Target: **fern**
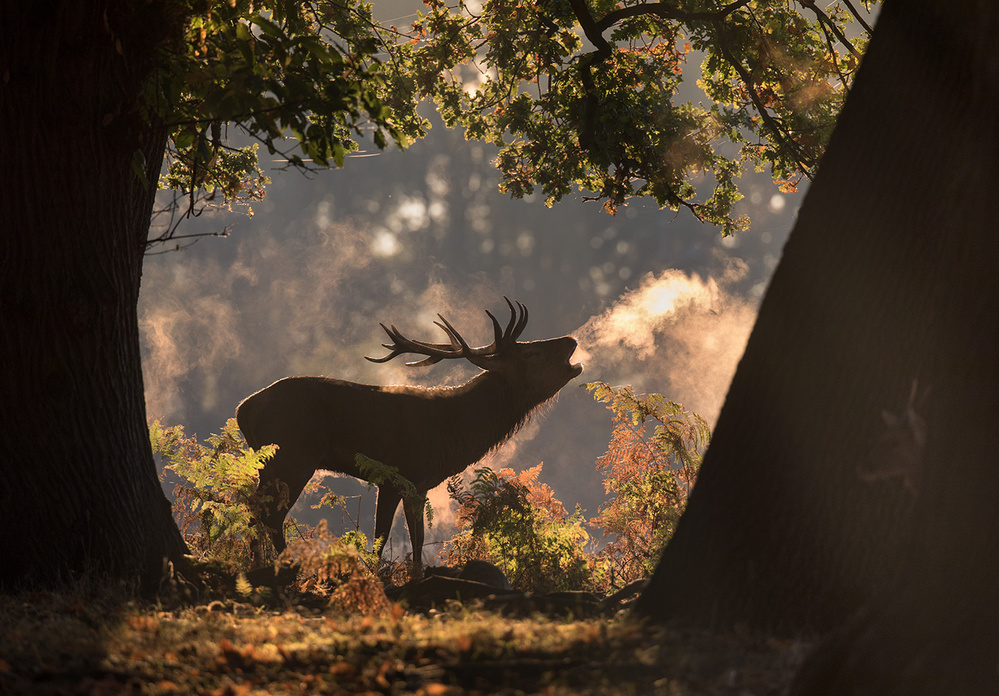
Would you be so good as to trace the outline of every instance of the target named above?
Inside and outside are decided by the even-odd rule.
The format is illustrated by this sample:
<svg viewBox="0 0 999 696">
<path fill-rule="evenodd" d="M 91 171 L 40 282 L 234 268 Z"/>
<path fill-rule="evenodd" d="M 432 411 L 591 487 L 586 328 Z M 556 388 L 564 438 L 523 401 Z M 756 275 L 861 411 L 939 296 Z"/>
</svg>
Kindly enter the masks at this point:
<svg viewBox="0 0 999 696">
<path fill-rule="evenodd" d="M 614 431 L 607 452 L 597 460 L 597 470 L 604 472 L 604 489 L 613 496 L 590 522 L 591 526 L 602 528 L 605 536 L 613 537 L 601 552 L 613 569 L 615 584 L 622 584 L 651 574 L 674 531 L 696 480 L 703 454 L 710 440 L 710 430 L 703 418 L 659 394 L 636 395 L 630 386 L 615 387 L 599 382 L 584 385 L 594 398 L 614 413 Z"/>
<path fill-rule="evenodd" d="M 368 457 L 359 452 L 355 457 L 355 461 L 364 479 L 371 485 L 380 487 L 386 485 L 394 489 L 402 496 L 404 503 L 422 502 L 428 529 L 433 527 L 433 510 L 429 500 L 425 500 L 416 489 L 413 483 L 403 476 L 395 466 L 386 464 Z"/>
<path fill-rule="evenodd" d="M 174 514 L 190 548 L 206 559 L 220 561 L 234 569 L 247 566 L 250 555 L 249 543 L 258 536 L 253 524 L 255 507 L 259 504 L 256 494 L 259 471 L 278 449 L 273 445 L 254 450 L 245 444 L 235 419 L 229 419 L 219 435 L 210 435 L 205 446 L 195 436 L 187 437 L 182 426 L 163 427 L 158 420 L 149 425 L 151 448 L 166 461 L 163 472 L 172 471 L 182 480 L 174 488 Z"/>
<path fill-rule="evenodd" d="M 377 552 L 366 552 L 367 540 L 363 533 L 351 530 L 339 538 L 328 531 L 325 519 L 308 533 L 292 540 L 278 558 L 278 562 L 295 567 L 299 572 L 299 588 L 303 591 L 327 596 L 331 607 L 345 614 L 356 613 L 376 615 L 386 612 L 391 606 L 387 599 L 381 582 L 375 574 L 379 562 Z"/>
</svg>

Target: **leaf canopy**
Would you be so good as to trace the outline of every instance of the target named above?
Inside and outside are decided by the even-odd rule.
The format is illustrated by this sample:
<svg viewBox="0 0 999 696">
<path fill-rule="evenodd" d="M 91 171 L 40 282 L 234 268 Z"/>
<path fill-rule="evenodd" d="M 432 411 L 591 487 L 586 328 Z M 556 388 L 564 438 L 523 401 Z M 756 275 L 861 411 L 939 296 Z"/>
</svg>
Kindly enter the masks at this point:
<svg viewBox="0 0 999 696">
<path fill-rule="evenodd" d="M 258 165 L 257 145 L 229 147 L 229 124 L 263 145 L 271 156 L 283 157 L 287 166 L 304 168 L 342 166 L 347 154 L 358 149 L 358 139 L 369 136 L 380 149 L 391 141 L 402 147 L 423 134 L 427 123 L 417 114 L 415 99 L 393 99 L 392 75 L 402 73 L 382 60 L 395 40 L 372 20 L 371 5 L 353 0 L 326 2 L 291 2 L 287 0 L 213 0 L 190 2 L 183 38 L 165 49 L 163 60 L 147 86 L 143 101 L 150 120 L 167 128 L 167 170 L 159 185 L 178 191 L 189 199 L 188 213 L 194 213 L 197 204 L 221 198 L 225 203 L 260 200 L 268 179 Z M 298 147 L 288 148 L 284 140 L 291 138 Z"/>
<path fill-rule="evenodd" d="M 578 191 L 613 213 L 633 196 L 650 196 L 662 207 L 683 208 L 727 234 L 746 227 L 749 220 L 734 215 L 739 177 L 747 166 L 769 170 L 785 192 L 813 176 L 866 45 L 872 2 L 840 0 L 823 5 L 766 0 L 680 0 L 674 3 L 598 0 L 485 0 L 481 2 L 426 0 L 409 28 L 399 29 L 374 22 L 371 5 L 357 0 L 294 2 L 286 0 L 202 0 L 192 4 L 183 40 L 174 46 L 150 85 L 144 105 L 169 128 L 169 170 L 162 184 L 194 197 L 196 189 L 231 200 L 259 198 L 266 180 L 249 148 L 231 150 L 222 138 L 224 125 L 231 123 L 263 144 L 271 155 L 283 153 L 289 167 L 340 166 L 362 137 L 370 136 L 379 148 L 391 141 L 401 147 L 425 134 L 428 124 L 416 111 L 421 100 L 432 100 L 448 126 L 463 126 L 467 137 L 496 144 L 502 189 L 519 198 L 540 189 L 548 206 Z M 280 150 L 287 136 L 297 142 L 297 152 Z M 691 99 L 691 73 L 703 99 Z"/>
<path fill-rule="evenodd" d="M 419 41 L 408 50 L 414 56 L 406 63 L 424 68 L 417 81 L 436 102 L 447 124 L 466 126 L 468 135 L 498 145 L 503 189 L 518 197 L 540 188 L 549 206 L 575 190 L 585 191 L 612 213 L 632 196 L 651 196 L 661 207 L 686 208 L 698 218 L 720 226 L 724 235 L 748 226 L 748 219 L 733 217 L 733 205 L 741 199 L 736 180 L 747 165 L 770 168 L 775 181 L 787 192 L 814 173 L 867 42 L 870 2 L 860 9 L 848 0 L 818 7 L 814 2 L 686 0 L 671 3 L 597 0 L 551 0 L 541 3 L 518 0 L 486 0 L 481 6 L 461 0 L 453 7 L 442 0 L 427 0 L 428 11 L 412 26 Z M 682 84 L 693 72 L 706 100 L 681 99 Z"/>
</svg>

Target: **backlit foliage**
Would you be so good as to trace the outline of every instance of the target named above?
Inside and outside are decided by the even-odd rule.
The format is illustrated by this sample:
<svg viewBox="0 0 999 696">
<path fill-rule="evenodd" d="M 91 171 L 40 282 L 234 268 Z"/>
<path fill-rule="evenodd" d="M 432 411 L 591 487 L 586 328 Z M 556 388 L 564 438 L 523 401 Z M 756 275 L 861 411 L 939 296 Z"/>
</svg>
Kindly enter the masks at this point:
<svg viewBox="0 0 999 696">
<path fill-rule="evenodd" d="M 749 225 L 732 211 L 741 196 L 736 181 L 745 167 L 770 168 L 774 180 L 787 192 L 813 176 L 867 43 L 871 1 L 836 0 L 822 5 L 769 0 L 684 0 L 674 3 L 597 0 L 489 0 L 482 2 L 428 0 L 410 27 L 386 27 L 373 22 L 371 5 L 360 1 L 210 0 L 178 4 L 186 19 L 183 37 L 169 46 L 141 101 L 150 121 L 166 130 L 168 168 L 161 184 L 183 194 L 170 210 L 176 220 L 197 213 L 205 202 L 248 203 L 261 197 L 267 181 L 253 148 L 230 145 L 230 126 L 256 140 L 291 167 L 340 166 L 363 138 L 381 148 L 391 141 L 402 147 L 424 134 L 427 124 L 415 110 L 421 99 L 433 100 L 448 126 L 464 126 L 467 137 L 496 144 L 503 189 L 518 198 L 539 189 L 550 206 L 577 189 L 613 213 L 632 196 L 651 196 L 661 207 L 684 208 L 728 234 Z M 143 178 L 146 164 L 138 151 L 133 166 Z M 680 92 L 684 82 L 695 82 L 702 92 Z M 169 239 L 176 227 L 172 222 L 159 241 Z"/>
<path fill-rule="evenodd" d="M 155 420 L 149 427 L 152 450 L 166 460 L 161 476 L 171 471 L 182 479 L 174 488 L 173 510 L 180 529 L 191 550 L 202 559 L 221 562 L 234 570 L 248 567 L 251 555 L 251 543 L 259 533 L 252 523 L 258 479 L 257 473 L 276 450 L 275 446 L 263 447 L 255 451 L 246 446 L 235 420 L 230 418 L 220 434 L 209 436 L 207 446 L 200 443 L 196 436 L 186 437 L 181 425 L 164 428 Z"/>
<path fill-rule="evenodd" d="M 473 559 L 489 560 L 501 568 L 515 589 L 539 593 L 587 588 L 592 581 L 593 559 L 587 552 L 589 537 L 584 528 L 582 514 L 578 509 L 570 516 L 548 486 L 537 481 L 542 464 L 517 474 L 508 468 L 495 472 L 487 467 L 478 468 L 468 488 L 464 488 L 458 476 L 448 482 L 449 495 L 459 504 L 458 519 L 462 531 L 444 547 L 441 554 L 448 565 L 459 566 Z"/>
<path fill-rule="evenodd" d="M 426 0 L 427 10 L 413 25 L 414 43 L 402 49 L 423 95 L 433 96 L 447 124 L 467 127 L 467 136 L 497 144 L 504 188 L 517 198 L 540 188 L 549 206 L 577 188 L 591 193 L 611 213 L 633 195 L 649 195 L 662 207 L 689 209 L 698 218 L 718 224 L 725 235 L 749 223 L 732 215 L 733 206 L 741 197 L 735 181 L 745 165 L 768 167 L 785 191 L 813 175 L 867 42 L 868 28 L 857 6 L 847 0 L 822 4 L 740 0 L 687 0 L 675 3 L 596 0 L 557 0 L 541 3 L 518 0 L 490 0 L 480 3 Z M 681 83 L 693 74 L 708 103 L 680 98 Z"/>
<path fill-rule="evenodd" d="M 612 564 L 615 585 L 651 575 L 685 507 L 687 498 L 695 482 L 702 456 L 710 437 L 709 427 L 701 417 L 658 394 L 635 395 L 630 386 L 615 388 L 599 382 L 585 385 L 595 398 L 614 413 L 614 430 L 607 452 L 597 460 L 597 469 L 603 473 L 605 490 L 613 496 L 591 521 L 592 525 L 603 529 L 605 535 L 613 536 L 601 552 Z"/>
<path fill-rule="evenodd" d="M 220 434 L 208 436 L 206 445 L 199 442 L 196 436 L 187 437 L 181 425 L 164 428 L 157 420 L 149 425 L 152 450 L 165 460 L 161 478 L 172 472 L 181 479 L 173 489 L 173 510 L 180 529 L 190 550 L 201 560 L 220 563 L 233 572 L 246 570 L 265 559 L 254 558 L 255 547 L 262 539 L 256 522 L 261 504 L 270 501 L 268 496 L 258 494 L 258 472 L 278 448 L 272 445 L 255 450 L 246 445 L 235 419 L 229 419 Z M 279 565 L 298 565 L 301 571 L 300 587 L 316 593 L 326 587 L 366 584 L 378 568 L 378 554 L 366 551 L 368 540 L 357 528 L 338 538 L 328 532 L 324 521 L 314 528 L 289 517 L 283 530 L 289 539 L 289 547 L 276 558 L 267 539 L 267 560 Z M 346 509 L 346 500 L 328 491 L 313 508 Z"/>
<path fill-rule="evenodd" d="M 390 87 L 387 66 L 379 59 L 394 40 L 373 22 L 370 4 L 353 0 L 294 2 L 286 0 L 213 0 L 180 4 L 187 17 L 183 38 L 167 48 L 160 66 L 148 83 L 142 104 L 151 122 L 167 129 L 167 169 L 160 186 L 177 190 L 185 197 L 170 209 L 173 219 L 198 214 L 204 204 L 258 201 L 268 180 L 257 162 L 257 146 L 231 146 L 229 126 L 264 145 L 269 155 L 282 157 L 290 167 L 342 166 L 347 153 L 358 149 L 357 140 L 369 137 L 379 149 L 392 140 L 401 147 L 423 134 L 424 123 L 408 93 L 399 98 Z M 137 152 L 136 173 L 142 177 L 145 163 Z M 170 225 L 159 241 L 169 239 L 176 225 Z M 395 99 L 390 109 L 384 100 Z M 283 143 L 291 137 L 294 147 Z"/>
<path fill-rule="evenodd" d="M 341 538 L 328 531 L 325 520 L 321 520 L 318 525 L 307 534 L 290 541 L 288 546 L 278 557 L 277 563 L 297 567 L 299 575 L 297 588 L 301 591 L 328 597 L 329 605 L 344 614 L 381 615 L 390 609 L 391 605 L 385 595 L 382 582 L 376 574 L 378 558 L 376 553 L 367 551 L 367 539 L 362 533 L 350 531 Z"/>
</svg>

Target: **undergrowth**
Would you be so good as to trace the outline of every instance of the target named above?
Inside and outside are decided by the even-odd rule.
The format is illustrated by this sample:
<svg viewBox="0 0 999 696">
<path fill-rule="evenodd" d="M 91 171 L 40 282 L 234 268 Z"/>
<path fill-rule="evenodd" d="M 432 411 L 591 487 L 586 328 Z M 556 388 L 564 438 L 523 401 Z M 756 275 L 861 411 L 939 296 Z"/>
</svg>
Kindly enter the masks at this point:
<svg viewBox="0 0 999 696">
<path fill-rule="evenodd" d="M 578 506 L 570 513 L 548 485 L 539 481 L 542 464 L 520 471 L 477 468 L 467 484 L 458 476 L 448 482 L 449 494 L 457 506 L 457 529 L 437 558 L 455 568 L 477 558 L 500 566 L 513 588 L 537 594 L 577 589 L 606 593 L 650 575 L 684 508 L 711 433 L 702 418 L 658 394 L 636 395 L 630 387 L 613 388 L 602 382 L 584 386 L 613 413 L 614 431 L 606 453 L 595 462 L 610 499 L 588 520 Z M 190 548 L 198 559 L 223 566 L 235 575 L 246 572 L 269 542 L 254 524 L 263 503 L 274 502 L 256 492 L 257 475 L 277 448 L 270 446 L 255 451 L 247 446 L 232 418 L 218 435 L 209 436 L 206 446 L 185 435 L 182 426 L 164 428 L 157 420 L 150 425 L 151 444 L 166 462 L 162 475 L 172 472 L 179 480 L 174 489 L 174 513 Z M 407 564 L 379 561 L 377 550 L 369 551 L 358 520 L 341 536 L 330 533 L 324 522 L 313 528 L 289 517 L 284 528 L 290 545 L 279 557 L 269 556 L 275 564 L 299 569 L 297 590 L 317 594 L 348 611 L 377 614 L 386 610 L 387 602 L 377 588 L 386 581 L 399 584 L 407 579 Z M 373 483 L 387 483 L 406 493 L 412 487 L 396 469 L 358 454 L 359 464 Z M 315 481 L 307 490 L 322 494 L 314 507 L 337 509 L 349 517 L 345 500 Z M 242 579 L 243 595 L 256 597 L 253 586 Z M 588 530 L 598 530 L 606 541 L 601 547 Z M 432 522 L 433 510 L 427 505 L 426 516 Z"/>
<path fill-rule="evenodd" d="M 570 516 L 548 485 L 536 481 L 542 468 L 541 464 L 516 475 L 510 468 L 496 472 L 486 467 L 478 468 L 467 490 L 461 483 L 460 475 L 448 481 L 448 493 L 458 505 L 459 534 L 445 544 L 441 554 L 448 565 L 460 566 L 473 559 L 488 560 L 502 569 L 513 587 L 535 593 L 588 589 L 606 590 L 598 586 L 600 573 L 591 550 L 590 538 L 584 527 L 585 521 L 579 508 Z"/>
<path fill-rule="evenodd" d="M 331 694 L 368 693 L 455 696 L 474 693 L 724 695 L 785 693 L 808 645 L 741 632 L 714 633 L 639 624 L 623 616 L 513 618 L 484 610 L 479 604 L 452 602 L 416 614 L 385 598 L 385 571 L 358 528 L 337 537 L 322 522 L 314 527 L 291 522 L 289 547 L 275 562 L 296 568 L 298 583 L 276 595 L 252 581 L 246 565 L 255 536 L 256 472 L 274 450 L 249 451 L 232 422 L 204 445 L 178 428 L 150 427 L 151 441 L 178 478 L 175 513 L 199 564 L 227 569 L 234 586 L 196 593 L 187 601 L 140 604 L 128 593 L 90 587 L 0 597 L 0 693 L 23 694 Z M 661 397 L 595 384 L 588 389 L 614 413 L 614 433 L 606 454 L 596 462 L 610 497 L 594 518 L 586 519 L 577 507 L 571 514 L 540 477 L 541 464 L 523 471 L 476 469 L 469 483 L 450 482 L 461 525 L 441 555 L 451 565 L 486 557 L 504 569 L 513 586 L 537 593 L 568 589 L 607 591 L 651 572 L 660 544 L 671 535 L 695 479 L 709 432 L 701 419 Z M 318 505 L 337 508 L 345 501 L 327 491 Z M 593 529 L 608 535 L 602 550 L 594 551 Z M 398 563 L 390 569 L 400 581 L 406 567 Z"/>
</svg>

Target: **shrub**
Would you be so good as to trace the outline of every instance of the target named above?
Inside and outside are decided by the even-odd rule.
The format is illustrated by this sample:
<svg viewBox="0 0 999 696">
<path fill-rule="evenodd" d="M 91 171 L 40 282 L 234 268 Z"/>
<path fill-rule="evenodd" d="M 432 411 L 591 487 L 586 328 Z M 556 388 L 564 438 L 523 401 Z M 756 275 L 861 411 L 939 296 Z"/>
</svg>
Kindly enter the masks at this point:
<svg viewBox="0 0 999 696">
<path fill-rule="evenodd" d="M 257 538 L 258 531 L 253 524 L 258 477 L 257 472 L 276 451 L 276 446 L 267 446 L 255 451 L 247 446 L 234 419 L 229 419 L 219 435 L 212 435 L 207 439 L 208 445 L 202 445 L 195 436 L 186 437 L 182 426 L 162 427 L 159 421 L 153 421 L 149 429 L 152 449 L 166 460 L 161 478 L 169 469 L 182 479 L 174 488 L 173 510 L 178 524 L 191 550 L 203 560 L 219 561 L 233 571 L 248 567 L 251 559 L 251 542 Z"/>
<path fill-rule="evenodd" d="M 667 542 L 671 538 L 696 479 L 703 453 L 710 438 L 709 428 L 703 418 L 659 394 L 635 395 L 630 386 L 615 388 L 599 382 L 585 385 L 597 401 L 603 403 L 614 413 L 613 434 L 606 453 L 597 460 L 597 470 L 604 473 L 604 489 L 614 497 L 601 507 L 589 525 L 603 529 L 604 535 L 613 537 L 600 553 L 609 563 L 613 576 L 611 584 L 616 586 L 651 575 Z"/>
<path fill-rule="evenodd" d="M 580 509 L 569 515 L 548 486 L 537 482 L 542 464 L 516 475 L 509 468 L 496 472 L 487 467 L 477 469 L 467 491 L 456 476 L 448 482 L 449 495 L 459 504 L 458 517 L 462 531 L 441 551 L 448 564 L 459 565 L 476 558 L 493 562 L 503 570 L 513 587 L 537 593 L 582 589 L 590 586 L 593 567 L 592 560 L 585 548 L 590 539 L 584 528 L 584 520 Z"/>
<path fill-rule="evenodd" d="M 379 615 L 390 609 L 391 604 L 386 597 L 382 583 L 374 572 L 378 566 L 378 557 L 376 553 L 367 551 L 367 540 L 364 534 L 357 531 L 350 531 L 338 538 L 327 530 L 326 520 L 321 520 L 315 528 L 309 528 L 307 533 L 291 541 L 276 562 L 296 567 L 299 571 L 298 590 L 329 597 L 329 605 L 344 614 L 359 613 L 366 615 Z"/>
<path fill-rule="evenodd" d="M 174 487 L 173 513 L 191 551 L 202 560 L 219 562 L 232 573 L 275 559 L 268 535 L 261 535 L 256 520 L 261 518 L 261 505 L 274 503 L 287 506 L 287 488 L 278 493 L 286 499 L 275 501 L 272 495 L 258 494 L 259 471 L 278 449 L 273 445 L 254 450 L 248 447 L 239 430 L 235 419 L 229 419 L 219 435 L 211 435 L 204 446 L 195 436 L 187 437 L 182 426 L 163 427 L 158 420 L 151 423 L 149 430 L 152 449 L 165 460 L 161 480 L 169 470 L 182 480 Z M 363 551 L 362 561 L 373 569 L 378 567 L 377 548 L 371 553 L 364 551 L 368 541 L 359 528 L 359 522 L 350 517 L 346 499 L 330 490 L 321 481 L 315 480 L 306 485 L 305 492 L 320 496 L 312 508 L 341 509 L 355 527 L 338 539 L 327 531 L 324 522 L 314 528 L 290 517 L 285 520 L 284 529 L 290 544 L 303 540 L 298 553 L 307 548 L 314 550 L 316 543 L 353 548 Z M 358 454 L 355 460 L 371 485 L 390 485 L 400 489 L 407 500 L 417 495 L 413 484 L 400 475 L 397 469 Z M 403 565 L 384 562 L 381 572 L 392 579 L 400 579 L 409 572 Z M 432 525 L 433 511 L 428 501 L 425 508 L 428 526 Z M 295 558 L 295 554 L 277 559 L 280 563 Z"/>
<path fill-rule="evenodd" d="M 241 572 L 249 567 L 252 560 L 252 547 L 259 534 L 255 521 L 261 503 L 271 502 L 269 498 L 257 494 L 258 472 L 278 448 L 269 445 L 255 451 L 247 446 L 234 419 L 229 419 L 220 434 L 210 436 L 204 446 L 194 437 L 186 437 L 182 426 L 162 427 L 158 420 L 149 425 L 152 449 L 166 460 L 163 472 L 172 471 L 182 480 L 174 488 L 173 512 L 190 549 L 204 561 L 219 562 L 231 572 L 238 573 L 237 591 L 249 598 L 258 596 Z M 368 538 L 356 528 L 338 538 L 328 531 L 324 519 L 315 528 L 289 519 L 286 524 L 290 539 L 287 549 L 276 559 L 276 563 L 295 566 L 299 569 L 298 590 L 329 596 L 330 604 L 347 613 L 358 611 L 367 614 L 383 613 L 389 606 L 380 582 L 373 571 L 379 566 L 377 554 L 366 550 Z M 346 500 L 328 490 L 313 507 L 346 508 Z M 316 484 L 314 491 L 323 489 L 322 484 Z"/>
</svg>

